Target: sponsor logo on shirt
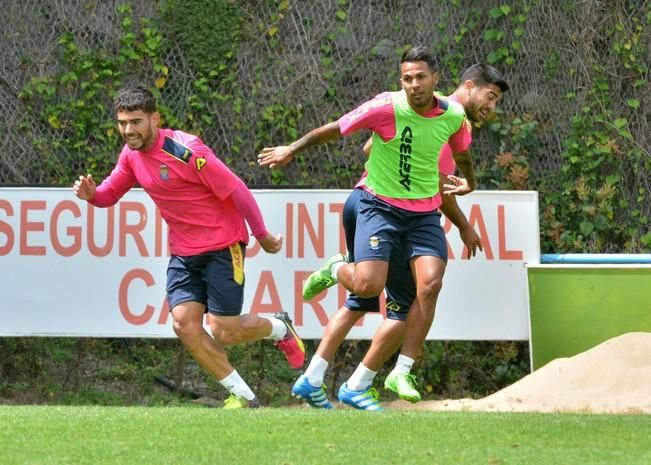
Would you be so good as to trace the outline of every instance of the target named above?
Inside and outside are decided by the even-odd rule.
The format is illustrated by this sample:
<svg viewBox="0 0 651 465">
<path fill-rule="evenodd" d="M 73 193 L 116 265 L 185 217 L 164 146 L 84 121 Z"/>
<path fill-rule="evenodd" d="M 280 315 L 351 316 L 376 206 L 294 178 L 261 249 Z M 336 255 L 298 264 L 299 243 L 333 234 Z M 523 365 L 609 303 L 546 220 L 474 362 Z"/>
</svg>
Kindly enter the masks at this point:
<svg viewBox="0 0 651 465">
<path fill-rule="evenodd" d="M 187 164 L 192 156 L 192 151 L 179 142 L 173 139 L 166 135 L 162 148 L 163 152 Z"/>
<path fill-rule="evenodd" d="M 231 254 L 233 273 L 233 280 L 238 284 L 242 285 L 244 281 L 244 273 L 243 269 L 244 259 L 243 255 L 242 250 L 239 244 L 235 244 L 228 246 Z"/>
<path fill-rule="evenodd" d="M 160 164 L 159 170 L 160 174 L 160 179 L 163 180 L 168 180 L 169 178 L 169 174 L 168 167 L 167 165 L 163 163 L 164 164 Z"/>
<path fill-rule="evenodd" d="M 400 310 L 400 305 L 394 301 L 392 300 L 387 300 L 386 303 L 386 309 L 389 310 L 396 312 L 399 312 Z"/>
<path fill-rule="evenodd" d="M 409 191 L 411 182 L 410 175 L 411 166 L 410 159 L 411 159 L 413 134 L 410 127 L 406 126 L 401 133 L 401 137 L 399 167 L 400 184 L 407 190 Z"/>
<path fill-rule="evenodd" d="M 207 162 L 208 161 L 204 158 L 202 157 L 198 157 L 195 160 L 195 162 L 196 170 L 200 172 Z"/>
<path fill-rule="evenodd" d="M 377 236 L 371 236 L 369 239 L 369 243 L 370 249 L 375 251 L 379 250 L 380 242 L 380 238 Z"/>
</svg>

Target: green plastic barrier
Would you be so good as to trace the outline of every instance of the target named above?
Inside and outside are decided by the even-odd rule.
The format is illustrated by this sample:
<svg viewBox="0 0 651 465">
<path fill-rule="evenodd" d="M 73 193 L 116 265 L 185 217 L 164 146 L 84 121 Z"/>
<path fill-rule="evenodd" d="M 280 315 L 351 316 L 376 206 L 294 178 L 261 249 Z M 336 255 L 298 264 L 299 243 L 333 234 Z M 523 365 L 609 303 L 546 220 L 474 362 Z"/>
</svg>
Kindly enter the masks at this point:
<svg viewBox="0 0 651 465">
<path fill-rule="evenodd" d="M 530 326 L 530 352 L 532 371 L 557 358 L 575 356 L 611 338 L 630 332 L 651 332 L 651 265 L 531 265 L 527 267 L 528 279 Z"/>
</svg>

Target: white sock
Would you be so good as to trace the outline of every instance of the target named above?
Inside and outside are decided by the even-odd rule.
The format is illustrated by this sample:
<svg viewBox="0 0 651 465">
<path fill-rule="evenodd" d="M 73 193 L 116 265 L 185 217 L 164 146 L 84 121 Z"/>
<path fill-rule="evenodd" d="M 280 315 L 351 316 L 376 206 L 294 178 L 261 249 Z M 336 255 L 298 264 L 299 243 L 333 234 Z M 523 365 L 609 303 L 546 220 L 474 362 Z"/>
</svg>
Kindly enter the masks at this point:
<svg viewBox="0 0 651 465">
<path fill-rule="evenodd" d="M 237 372 L 235 369 L 233 372 L 223 379 L 219 381 L 228 391 L 240 397 L 250 400 L 254 399 L 255 395 L 248 385 L 244 381 Z"/>
<path fill-rule="evenodd" d="M 347 264 L 346 262 L 342 261 L 341 262 L 337 262 L 332 265 L 330 270 L 331 276 L 332 278 L 338 282 L 338 278 L 337 273 L 339 269 L 343 266 Z"/>
<path fill-rule="evenodd" d="M 372 384 L 373 380 L 377 373 L 369 369 L 361 363 L 360 363 L 354 372 L 348 380 L 347 383 L 348 388 L 355 391 L 362 390 L 368 388 Z"/>
<path fill-rule="evenodd" d="M 305 372 L 305 376 L 310 384 L 314 387 L 318 387 L 322 386 L 324 379 L 325 374 L 328 366 L 328 362 L 324 359 L 318 355 L 314 355 L 311 360 Z"/>
<path fill-rule="evenodd" d="M 407 356 L 400 354 L 397 359 L 396 364 L 391 373 L 396 375 L 401 374 L 409 374 L 413 365 L 415 360 Z"/>
<path fill-rule="evenodd" d="M 271 323 L 272 327 L 270 335 L 269 335 L 264 338 L 268 339 L 277 340 L 275 341 L 281 340 L 286 336 L 287 332 L 287 327 L 284 322 L 275 317 L 259 316 L 262 318 L 268 319 Z"/>
</svg>

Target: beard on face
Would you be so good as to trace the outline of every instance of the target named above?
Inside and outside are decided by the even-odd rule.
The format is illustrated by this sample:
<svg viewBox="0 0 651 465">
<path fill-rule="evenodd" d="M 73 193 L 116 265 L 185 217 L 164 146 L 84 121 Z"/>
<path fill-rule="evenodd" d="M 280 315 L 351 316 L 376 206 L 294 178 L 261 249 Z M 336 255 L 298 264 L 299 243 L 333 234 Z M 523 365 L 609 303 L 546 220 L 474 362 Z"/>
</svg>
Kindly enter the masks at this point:
<svg viewBox="0 0 651 465">
<path fill-rule="evenodd" d="M 429 93 L 423 91 L 419 91 L 417 95 L 411 94 L 408 93 L 410 103 L 413 107 L 418 108 L 423 108 L 427 106 L 432 103 L 433 99 L 433 95 L 431 92 Z"/>
<path fill-rule="evenodd" d="M 141 133 L 139 132 L 135 132 L 128 134 L 122 134 L 124 140 L 128 147 L 132 150 L 140 150 L 144 148 L 152 138 L 151 126 Z"/>
<path fill-rule="evenodd" d="M 128 147 L 133 150 L 137 150 L 141 148 L 144 144 L 143 138 L 139 136 L 138 134 L 136 138 L 130 138 L 126 133 L 123 137 Z"/>
<path fill-rule="evenodd" d="M 465 112 L 467 117 L 470 121 L 474 123 L 478 123 L 482 121 L 482 119 L 479 115 L 481 109 L 477 108 L 477 105 L 472 103 L 468 103 L 465 107 Z"/>
</svg>

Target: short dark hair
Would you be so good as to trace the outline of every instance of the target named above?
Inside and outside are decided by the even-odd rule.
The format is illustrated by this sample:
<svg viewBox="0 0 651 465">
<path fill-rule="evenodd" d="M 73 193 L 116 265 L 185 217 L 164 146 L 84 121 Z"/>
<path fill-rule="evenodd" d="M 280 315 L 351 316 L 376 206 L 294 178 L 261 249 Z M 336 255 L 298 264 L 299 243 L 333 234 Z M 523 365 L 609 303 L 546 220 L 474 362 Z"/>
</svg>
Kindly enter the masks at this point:
<svg viewBox="0 0 651 465">
<path fill-rule="evenodd" d="M 465 70 L 461 77 L 461 83 L 470 80 L 478 86 L 485 86 L 489 84 L 493 84 L 499 87 L 503 93 L 508 91 L 510 87 L 502 75 L 497 69 L 490 65 L 482 63 L 478 63 L 471 66 Z"/>
<path fill-rule="evenodd" d="M 156 112 L 157 110 L 156 100 L 150 91 L 146 88 L 142 86 L 122 88 L 114 99 L 114 107 L 116 112 L 141 110 L 149 114 Z"/>
<path fill-rule="evenodd" d="M 435 63 L 434 58 L 430 51 L 426 48 L 421 46 L 416 46 L 404 52 L 401 58 L 400 64 L 407 62 L 415 62 L 422 61 L 426 62 L 428 66 L 431 71 L 435 71 Z"/>
</svg>

